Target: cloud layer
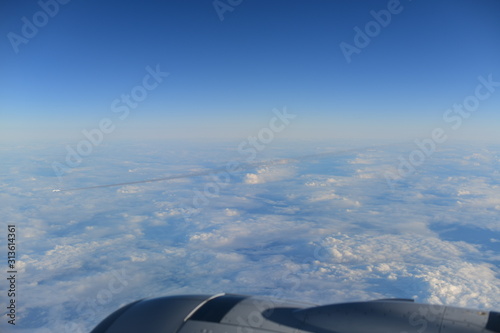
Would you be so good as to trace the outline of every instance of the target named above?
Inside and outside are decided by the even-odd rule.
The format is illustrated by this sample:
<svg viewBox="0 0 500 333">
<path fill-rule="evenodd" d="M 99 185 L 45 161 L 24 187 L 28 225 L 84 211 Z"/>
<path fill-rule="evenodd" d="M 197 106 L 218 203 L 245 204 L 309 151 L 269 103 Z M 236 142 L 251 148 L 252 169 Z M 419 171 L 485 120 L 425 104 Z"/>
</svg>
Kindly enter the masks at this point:
<svg viewBox="0 0 500 333">
<path fill-rule="evenodd" d="M 153 178 L 203 169 L 217 169 L 227 161 L 239 159 L 236 150 L 181 146 L 165 149 L 159 144 L 147 147 L 131 145 L 104 147 L 96 152 L 85 167 L 67 174 L 61 185 L 48 167 L 56 157 L 55 147 L 45 146 L 2 151 L 3 156 L 15 159 L 16 163 L 2 165 L 2 211 L 5 221 L 18 227 L 19 239 L 19 332 L 86 332 L 119 306 L 140 298 L 171 294 L 231 292 L 274 296 L 322 304 L 326 303 L 394 297 L 414 298 L 418 301 L 498 310 L 500 306 L 500 224 L 498 220 L 500 185 L 498 181 L 499 148 L 445 147 L 412 174 L 399 179 L 394 188 L 388 186 L 383 172 L 397 166 L 398 158 L 407 149 L 399 146 L 308 158 L 293 164 L 259 167 L 230 175 L 226 182 L 220 183 L 217 194 L 210 192 L 198 206 L 193 198 L 216 178 L 207 176 L 172 181 L 72 192 L 51 192 L 57 186 L 76 187 Z M 268 155 L 294 156 L 294 150 L 269 148 Z"/>
</svg>

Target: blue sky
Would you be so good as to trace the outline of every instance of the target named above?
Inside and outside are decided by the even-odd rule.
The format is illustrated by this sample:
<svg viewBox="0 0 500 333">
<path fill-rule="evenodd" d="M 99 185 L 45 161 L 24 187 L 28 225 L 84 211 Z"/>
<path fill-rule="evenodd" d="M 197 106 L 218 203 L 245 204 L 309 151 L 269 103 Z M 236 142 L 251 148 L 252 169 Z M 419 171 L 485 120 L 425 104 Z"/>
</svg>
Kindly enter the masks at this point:
<svg viewBox="0 0 500 333">
<path fill-rule="evenodd" d="M 411 139 L 427 135 L 435 127 L 444 125 L 442 116 L 446 109 L 472 95 L 478 83 L 477 77 L 492 75 L 494 81 L 500 81 L 499 43 L 500 38 L 499 1 L 403 1 L 393 6 L 390 1 L 242 1 L 220 18 L 212 1 L 88 1 L 74 0 L 59 6 L 58 12 L 26 42 L 13 47 L 8 33 L 22 35 L 23 16 L 31 22 L 42 7 L 36 2 L 8 2 L 3 4 L 0 20 L 3 38 L 1 44 L 0 112 L 2 139 L 79 139 L 83 129 L 96 127 L 101 118 L 116 116 L 111 110 L 112 102 L 142 82 L 147 66 L 158 66 L 170 75 L 140 103 L 126 120 L 115 123 L 119 129 L 112 138 L 241 138 L 268 121 L 272 109 L 286 107 L 298 116 L 293 129 L 283 135 L 294 138 L 368 138 Z M 498 139 L 500 95 L 498 91 L 485 100 L 455 135 L 460 138 Z M 389 5 L 397 9 L 389 23 L 371 38 L 369 44 L 347 62 L 339 46 L 343 42 L 354 45 L 355 26 L 364 31 L 367 23 L 374 20 L 371 11 L 387 10 Z"/>
</svg>

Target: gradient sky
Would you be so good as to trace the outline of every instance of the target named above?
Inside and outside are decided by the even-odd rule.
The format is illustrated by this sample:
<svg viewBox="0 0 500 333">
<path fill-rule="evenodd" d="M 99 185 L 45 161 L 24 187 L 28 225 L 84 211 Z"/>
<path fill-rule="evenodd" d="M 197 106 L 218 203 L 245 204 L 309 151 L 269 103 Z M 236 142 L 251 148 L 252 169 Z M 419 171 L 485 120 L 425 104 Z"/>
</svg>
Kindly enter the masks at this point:
<svg viewBox="0 0 500 333">
<path fill-rule="evenodd" d="M 271 109 L 285 107 L 298 118 L 283 137 L 300 138 L 374 138 L 407 139 L 428 135 L 433 128 L 450 126 L 441 119 L 446 109 L 472 95 L 479 82 L 477 77 L 491 75 L 495 81 L 500 81 L 500 2 L 495 0 L 475 1 L 447 1 L 401 0 L 400 13 L 392 15 L 390 23 L 347 63 L 339 45 L 344 42 L 354 45 L 355 27 L 364 30 L 366 24 L 374 19 L 369 12 L 387 10 L 388 1 L 282 1 L 245 0 L 224 13 L 221 21 L 212 1 L 93 1 L 73 0 L 59 7 L 58 12 L 25 44 L 20 44 L 16 53 L 9 39 L 9 33 L 22 34 L 23 16 L 33 23 L 33 17 L 41 8 L 38 2 L 3 1 L 0 17 L 2 36 L 0 47 L 0 139 L 46 139 L 76 140 L 82 137 L 81 130 L 97 127 L 102 118 L 111 117 L 117 129 L 110 138 L 243 138 L 266 125 L 272 116 Z M 500 93 L 499 87 L 454 134 L 458 138 L 481 138 L 498 140 Z M 157 66 L 171 74 L 121 122 L 111 110 L 112 102 L 142 82 L 147 66 Z"/>
</svg>

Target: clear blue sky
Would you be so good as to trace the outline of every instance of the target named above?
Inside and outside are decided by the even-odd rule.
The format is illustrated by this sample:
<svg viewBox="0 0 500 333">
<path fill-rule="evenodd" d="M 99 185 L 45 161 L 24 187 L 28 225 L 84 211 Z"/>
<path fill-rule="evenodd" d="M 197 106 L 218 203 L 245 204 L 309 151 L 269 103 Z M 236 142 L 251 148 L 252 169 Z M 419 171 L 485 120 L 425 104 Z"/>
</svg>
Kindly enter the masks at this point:
<svg viewBox="0 0 500 333">
<path fill-rule="evenodd" d="M 0 46 L 0 127 L 2 140 L 22 138 L 80 138 L 82 129 L 97 127 L 101 118 L 108 117 L 115 121 L 115 137 L 181 137 L 185 138 L 244 137 L 266 124 L 272 116 L 271 109 L 285 106 L 298 117 L 285 136 L 301 138 L 330 137 L 381 137 L 413 139 L 416 135 L 424 136 L 437 126 L 449 126 L 441 119 L 446 109 L 472 95 L 479 82 L 476 77 L 492 74 L 494 80 L 500 81 L 500 1 L 447 1 L 401 0 L 397 14 L 392 14 L 391 21 L 347 62 L 339 45 L 344 42 L 354 45 L 355 27 L 364 30 L 367 23 L 374 20 L 371 11 L 387 10 L 389 1 L 349 1 L 245 0 L 224 13 L 222 22 L 212 1 L 93 1 L 73 0 L 59 7 L 58 12 L 26 43 L 19 44 L 15 52 L 8 34 L 14 33 L 22 37 L 23 16 L 33 23 L 33 16 L 42 9 L 36 1 L 11 1 L 2 2 L 0 14 L 1 41 Z M 111 110 L 112 102 L 142 82 L 147 66 L 157 66 L 171 74 L 121 122 Z M 458 134 L 494 137 L 500 124 L 500 86 L 462 126 Z"/>
</svg>

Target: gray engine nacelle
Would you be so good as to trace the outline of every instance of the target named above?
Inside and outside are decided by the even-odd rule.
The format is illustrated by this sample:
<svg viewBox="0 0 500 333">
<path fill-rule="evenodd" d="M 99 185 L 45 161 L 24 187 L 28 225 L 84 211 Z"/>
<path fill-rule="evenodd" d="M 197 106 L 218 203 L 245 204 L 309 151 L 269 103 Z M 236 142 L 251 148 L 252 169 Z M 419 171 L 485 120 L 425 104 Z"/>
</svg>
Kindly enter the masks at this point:
<svg viewBox="0 0 500 333">
<path fill-rule="evenodd" d="M 262 297 L 257 297 L 229 294 L 220 294 L 215 296 L 201 295 L 171 296 L 137 301 L 121 308 L 102 321 L 91 333 L 275 333 L 279 332 L 288 333 L 314 332 L 321 333 L 483 333 L 500 332 L 500 313 L 459 308 L 415 303 L 411 300 L 394 299 L 363 302 L 347 303 L 318 306 L 306 303 L 285 301 Z"/>
</svg>

